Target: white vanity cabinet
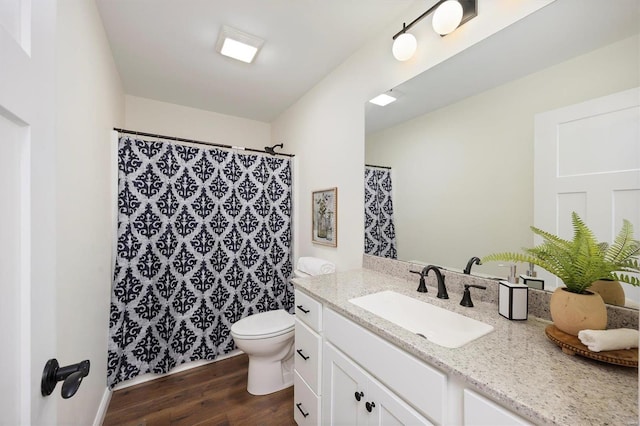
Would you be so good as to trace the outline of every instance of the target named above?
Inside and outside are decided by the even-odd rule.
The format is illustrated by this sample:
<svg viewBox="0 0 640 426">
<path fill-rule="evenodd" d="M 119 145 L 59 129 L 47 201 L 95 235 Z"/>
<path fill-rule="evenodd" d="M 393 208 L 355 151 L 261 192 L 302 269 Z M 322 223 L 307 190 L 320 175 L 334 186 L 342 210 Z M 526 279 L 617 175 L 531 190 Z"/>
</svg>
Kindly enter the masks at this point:
<svg viewBox="0 0 640 426">
<path fill-rule="evenodd" d="M 323 378 L 325 391 L 323 397 L 323 419 L 326 425 L 430 425 L 432 424 L 331 344 L 326 342 L 324 349 L 323 360 Z"/>
<path fill-rule="evenodd" d="M 322 304 L 296 289 L 295 294 L 295 307 L 296 317 L 295 326 L 294 363 L 295 367 L 294 380 L 294 418 L 298 425 L 317 425 L 321 424 L 320 412 L 321 402 L 320 398 L 321 390 L 322 340 L 320 334 L 322 327 Z"/>
<path fill-rule="evenodd" d="M 468 387 L 462 378 L 449 378 L 442 372 L 340 314 L 327 307 L 301 291 L 295 291 L 296 316 L 295 337 L 294 418 L 298 425 L 477 425 L 529 425 L 526 421 Z"/>
</svg>

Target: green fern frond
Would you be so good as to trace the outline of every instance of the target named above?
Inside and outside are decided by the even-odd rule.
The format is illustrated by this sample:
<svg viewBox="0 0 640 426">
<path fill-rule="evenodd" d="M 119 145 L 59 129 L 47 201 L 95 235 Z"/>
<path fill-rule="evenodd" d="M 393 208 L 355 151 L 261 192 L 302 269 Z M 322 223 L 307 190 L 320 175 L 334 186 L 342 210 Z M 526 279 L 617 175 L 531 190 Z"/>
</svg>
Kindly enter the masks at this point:
<svg viewBox="0 0 640 426">
<path fill-rule="evenodd" d="M 616 237 L 613 243 L 607 250 L 604 258 L 613 263 L 616 263 L 628 258 L 640 255 L 640 241 L 633 239 L 633 226 L 626 218 L 623 222 L 622 228 Z"/>
<path fill-rule="evenodd" d="M 612 275 L 613 279 L 618 281 L 623 282 L 630 284 L 634 286 L 640 286 L 640 278 L 637 277 L 624 274 L 619 274 L 614 272 Z"/>
</svg>

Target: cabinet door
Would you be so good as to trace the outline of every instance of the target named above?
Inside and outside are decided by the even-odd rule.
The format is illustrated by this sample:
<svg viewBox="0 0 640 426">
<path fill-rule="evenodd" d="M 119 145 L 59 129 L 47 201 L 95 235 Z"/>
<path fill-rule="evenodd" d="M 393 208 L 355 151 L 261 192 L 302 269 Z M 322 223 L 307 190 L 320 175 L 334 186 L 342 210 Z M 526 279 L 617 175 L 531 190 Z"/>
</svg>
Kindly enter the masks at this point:
<svg viewBox="0 0 640 426">
<path fill-rule="evenodd" d="M 370 425 L 392 426 L 407 425 L 433 425 L 429 421 L 374 378 L 370 376 L 366 391 L 368 397 L 365 402 L 366 414 L 369 418 L 367 422 Z M 371 408 L 371 412 L 367 411 Z"/>
<path fill-rule="evenodd" d="M 464 389 L 464 426 L 479 426 L 508 425 L 526 426 L 532 424 L 510 412 L 492 401 L 469 389 Z"/>
<path fill-rule="evenodd" d="M 322 399 L 323 413 L 323 423 L 334 425 L 344 425 L 353 426 L 367 423 L 363 417 L 366 394 L 364 387 L 366 382 L 365 373 L 355 364 L 347 358 L 330 344 L 326 344 L 323 356 L 323 391 Z"/>
<path fill-rule="evenodd" d="M 323 420 L 326 424 L 337 425 L 368 425 L 372 426 L 419 425 L 430 425 L 432 424 L 382 384 L 375 379 L 332 345 L 327 342 L 323 357 L 324 361 L 323 406 Z"/>
</svg>

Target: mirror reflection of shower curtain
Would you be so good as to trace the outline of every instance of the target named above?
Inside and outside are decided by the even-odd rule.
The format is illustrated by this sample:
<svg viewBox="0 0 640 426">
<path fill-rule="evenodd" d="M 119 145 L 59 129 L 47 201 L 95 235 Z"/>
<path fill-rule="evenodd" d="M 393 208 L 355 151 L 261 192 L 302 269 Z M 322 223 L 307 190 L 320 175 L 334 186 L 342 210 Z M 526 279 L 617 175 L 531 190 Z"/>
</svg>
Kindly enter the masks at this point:
<svg viewBox="0 0 640 426">
<path fill-rule="evenodd" d="M 110 387 L 144 373 L 165 373 L 181 363 L 201 359 L 212 360 L 235 349 L 229 328 L 236 320 L 254 313 L 283 308 L 292 312 L 293 302 L 291 251 L 291 161 L 287 159 L 153 141 L 147 141 L 121 136 L 118 145 L 118 238 L 111 306 L 108 351 L 108 383 Z"/>
<path fill-rule="evenodd" d="M 393 215 L 392 186 L 391 169 L 383 169 L 375 167 L 365 166 L 365 227 L 364 250 L 366 254 L 395 259 L 397 258 L 396 239 Z"/>
</svg>

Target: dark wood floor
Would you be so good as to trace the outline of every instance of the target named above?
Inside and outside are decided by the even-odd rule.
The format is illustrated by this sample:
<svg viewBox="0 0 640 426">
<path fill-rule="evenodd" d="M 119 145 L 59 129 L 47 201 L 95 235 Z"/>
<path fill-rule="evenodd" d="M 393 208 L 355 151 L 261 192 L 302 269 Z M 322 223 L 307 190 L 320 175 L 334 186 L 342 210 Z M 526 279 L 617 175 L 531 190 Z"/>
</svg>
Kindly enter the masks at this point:
<svg viewBox="0 0 640 426">
<path fill-rule="evenodd" d="M 231 358 L 120 390 L 113 393 L 103 425 L 149 426 L 164 425 L 218 425 L 222 426 L 251 425 L 295 425 L 293 418 L 293 387 L 269 395 L 253 396 L 246 391 L 248 358 L 243 354 Z"/>
</svg>

